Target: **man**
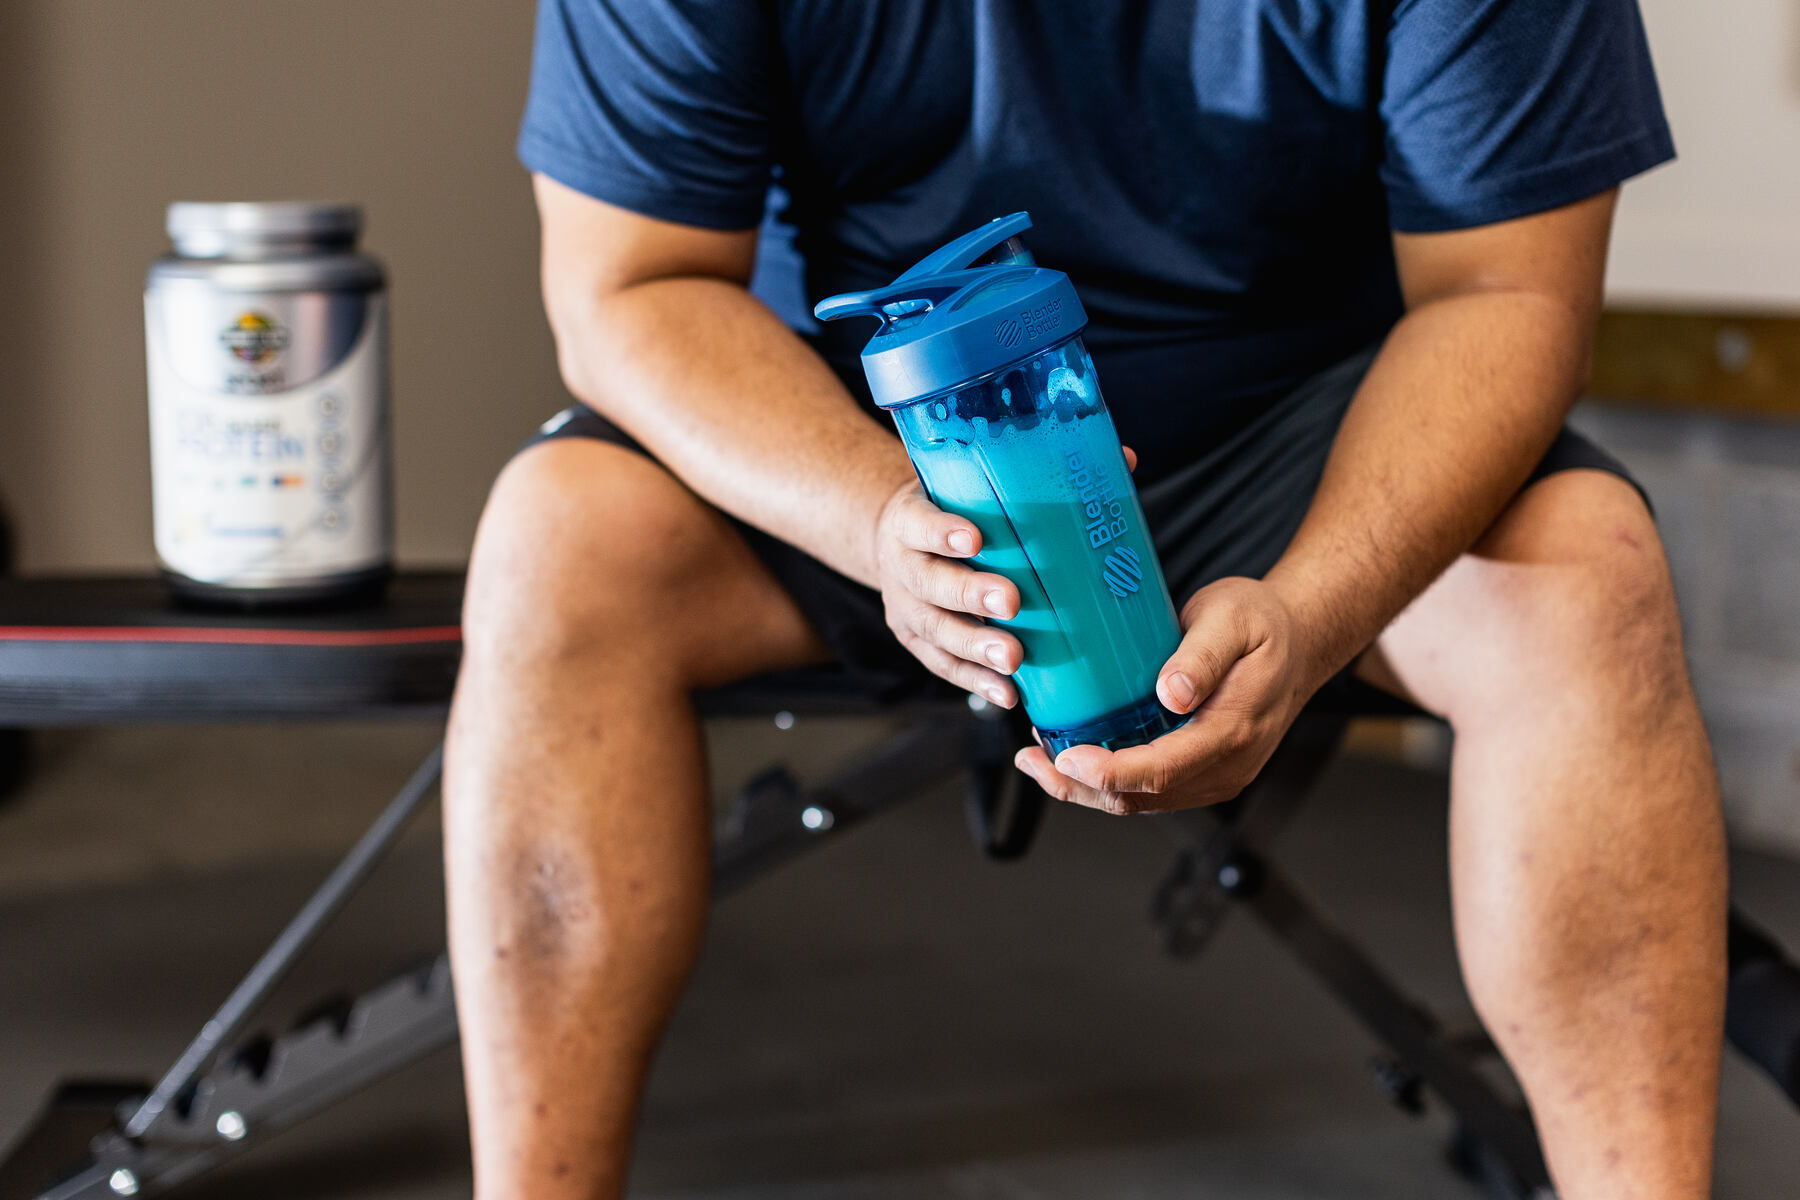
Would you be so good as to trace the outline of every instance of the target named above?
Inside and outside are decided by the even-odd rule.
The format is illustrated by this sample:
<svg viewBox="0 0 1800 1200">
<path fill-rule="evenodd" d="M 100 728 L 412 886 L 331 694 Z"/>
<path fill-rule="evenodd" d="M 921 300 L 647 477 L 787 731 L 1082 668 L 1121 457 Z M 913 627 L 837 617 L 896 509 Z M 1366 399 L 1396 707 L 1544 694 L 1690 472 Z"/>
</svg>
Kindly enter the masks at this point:
<svg viewBox="0 0 1800 1200">
<path fill-rule="evenodd" d="M 779 172 L 810 298 L 883 284 L 927 250 L 997 214 L 1030 209 L 1038 261 L 1070 273 L 1093 320 L 1086 337 L 1126 444 L 1186 630 L 1157 691 L 1194 721 L 1146 748 L 1020 752 L 1017 765 L 1056 798 L 1122 813 L 1214 803 L 1248 783 L 1308 698 L 1395 697 L 1448 719 L 1456 734 L 1450 847 L 1459 953 L 1473 1000 L 1525 1087 L 1563 1198 L 1705 1196 L 1722 1019 L 1724 855 L 1711 757 L 1685 674 L 1668 572 L 1649 510 L 1619 464 L 1562 426 L 1585 380 L 1616 185 L 1672 155 L 1633 0 L 892 0 L 886 3 L 543 0 L 521 156 L 537 177 L 545 295 L 566 383 L 581 401 L 502 472 L 476 539 L 466 617 L 467 652 L 450 731 L 447 796 L 451 921 L 480 1200 L 620 1195 L 638 1089 L 700 941 L 707 905 L 706 773 L 690 692 L 777 668 L 836 661 L 872 685 L 900 690 L 932 674 L 1010 705 L 1021 646 L 998 625 L 1019 603 L 1011 584 L 969 566 L 979 535 L 926 501 L 888 424 L 867 409 L 854 354 L 867 329 L 796 335 L 749 289 L 768 186 Z"/>
</svg>

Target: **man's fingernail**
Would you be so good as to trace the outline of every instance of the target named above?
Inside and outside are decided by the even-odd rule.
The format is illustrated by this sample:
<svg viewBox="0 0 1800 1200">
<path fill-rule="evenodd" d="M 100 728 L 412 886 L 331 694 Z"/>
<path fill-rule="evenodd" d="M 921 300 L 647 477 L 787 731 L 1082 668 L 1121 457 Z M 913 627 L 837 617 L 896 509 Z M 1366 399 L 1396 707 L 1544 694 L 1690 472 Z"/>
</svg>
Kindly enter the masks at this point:
<svg viewBox="0 0 1800 1200">
<path fill-rule="evenodd" d="M 986 646 L 984 653 L 987 660 L 997 669 L 1003 671 L 1007 671 L 1006 654 L 1004 646 L 999 643 L 991 643 Z"/>
<path fill-rule="evenodd" d="M 984 597 L 984 604 L 988 612 L 995 616 L 1004 617 L 1006 613 L 1005 594 L 996 588 L 986 593 Z"/>
<path fill-rule="evenodd" d="M 985 693 L 990 701 L 995 705 L 1003 708 L 1007 706 L 1007 696 L 1005 690 L 996 685 L 984 689 Z"/>
<path fill-rule="evenodd" d="M 1065 751 L 1055 759 L 1055 765 L 1058 771 L 1073 778 L 1079 778 L 1073 768 L 1073 760 L 1069 759 L 1070 751 Z"/>
<path fill-rule="evenodd" d="M 958 553 L 967 554 L 973 552 L 973 539 L 967 531 L 958 529 L 950 534 L 948 540 L 951 549 Z"/>
<path fill-rule="evenodd" d="M 1174 672 L 1164 678 L 1164 686 L 1168 695 L 1180 709 L 1185 710 L 1193 704 L 1196 695 L 1194 686 L 1191 681 L 1184 673 Z"/>
</svg>

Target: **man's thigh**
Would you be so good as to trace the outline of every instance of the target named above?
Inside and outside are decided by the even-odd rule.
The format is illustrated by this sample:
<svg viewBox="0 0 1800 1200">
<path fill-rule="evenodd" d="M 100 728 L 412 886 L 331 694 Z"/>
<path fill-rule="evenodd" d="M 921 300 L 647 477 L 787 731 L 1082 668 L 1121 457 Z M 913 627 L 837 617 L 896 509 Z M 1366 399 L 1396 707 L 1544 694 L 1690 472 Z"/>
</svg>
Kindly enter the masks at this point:
<svg viewBox="0 0 1800 1200">
<path fill-rule="evenodd" d="M 690 496 L 709 516 L 713 525 L 734 535 L 732 558 L 739 563 L 746 554 L 758 570 L 758 578 L 775 589 L 809 632 L 807 663 L 836 661 L 850 683 L 871 695 L 893 698 L 949 688 L 933 676 L 899 644 L 886 625 L 884 605 L 877 591 L 846 577 L 800 549 L 717 510 Z M 532 453 L 540 446 L 573 443 L 606 446 L 668 475 L 644 446 L 595 411 L 577 404 L 546 423 L 521 454 Z"/>
<path fill-rule="evenodd" d="M 1142 489 L 1146 511 L 1177 605 L 1214 580 L 1228 576 L 1260 578 L 1277 562 L 1306 516 L 1343 419 L 1377 350 L 1370 347 L 1317 375 L 1258 413 L 1252 421 L 1220 438 L 1200 457 Z M 1525 486 L 1470 558 L 1483 563 L 1550 552 L 1548 538 L 1582 543 L 1561 546 L 1566 555 L 1623 570 L 1618 547 L 1607 553 L 1603 544 L 1607 516 L 1633 536 L 1647 555 L 1637 575 L 1648 595 L 1668 588 L 1649 511 L 1624 465 L 1578 432 L 1564 428 L 1538 463 Z M 1441 681 L 1446 688 L 1468 680 L 1469 638 L 1495 629 L 1471 594 L 1489 586 L 1529 591 L 1545 579 L 1545 572 L 1476 571 L 1465 558 L 1419 599 L 1354 670 L 1347 669 L 1327 682 L 1313 702 L 1318 709 L 1351 714 L 1415 715 L 1420 707 L 1448 716 L 1438 700 L 1426 705 L 1424 674 L 1438 663 L 1461 663 Z M 1408 663 L 1410 688 L 1403 685 L 1383 658 L 1382 648 Z M 1593 576 L 1566 574 L 1567 588 Z"/>
<path fill-rule="evenodd" d="M 1395 620 L 1358 664 L 1357 676 L 1455 723 L 1506 722 L 1564 704 L 1588 701 L 1617 708 L 1686 691 L 1677 609 L 1663 548 L 1650 511 L 1636 488 L 1619 475 L 1593 468 L 1548 474 L 1523 490 L 1481 538 Z"/>
<path fill-rule="evenodd" d="M 626 448 L 600 440 L 569 438 L 528 445 L 501 473 L 483 515 L 471 563 L 464 621 L 470 659 L 520 671 L 555 664 L 578 672 L 591 661 L 610 669 L 632 663 L 696 689 L 721 685 L 759 672 L 828 661 L 829 654 L 803 613 L 731 521 L 695 495 L 661 465 Z"/>
</svg>

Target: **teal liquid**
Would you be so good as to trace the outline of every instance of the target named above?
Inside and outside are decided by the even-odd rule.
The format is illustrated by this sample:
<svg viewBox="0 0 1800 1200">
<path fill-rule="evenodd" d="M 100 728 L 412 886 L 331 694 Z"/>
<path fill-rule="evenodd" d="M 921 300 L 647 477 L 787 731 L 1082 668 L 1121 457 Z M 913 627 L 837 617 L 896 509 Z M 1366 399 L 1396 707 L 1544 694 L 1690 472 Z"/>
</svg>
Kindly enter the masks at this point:
<svg viewBox="0 0 1800 1200">
<path fill-rule="evenodd" d="M 924 487 L 938 507 L 969 519 L 981 531 L 983 547 L 974 564 L 1007 577 L 1017 586 L 1023 603 L 1016 619 L 991 622 L 1012 631 L 1024 646 L 1023 664 L 1014 676 L 1028 714 L 1039 729 L 1069 729 L 1153 698 L 1158 673 L 1180 641 L 1179 625 L 1118 440 L 1084 353 L 1076 342 L 1050 351 L 1034 363 L 949 398 L 930 399 L 894 413 Z"/>
</svg>

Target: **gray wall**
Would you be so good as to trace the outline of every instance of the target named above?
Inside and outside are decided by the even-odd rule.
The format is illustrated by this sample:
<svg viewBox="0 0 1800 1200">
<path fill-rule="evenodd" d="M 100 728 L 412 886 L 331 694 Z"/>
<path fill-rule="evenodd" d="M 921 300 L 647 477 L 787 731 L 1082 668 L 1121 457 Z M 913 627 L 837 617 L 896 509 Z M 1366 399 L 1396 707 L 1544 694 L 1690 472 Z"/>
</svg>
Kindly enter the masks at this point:
<svg viewBox="0 0 1800 1200">
<path fill-rule="evenodd" d="M 304 3 L 228 4 L 215 0 L 3 0 L 0 12 L 0 388 L 0 493 L 15 516 L 27 568 L 143 567 L 152 563 L 141 306 L 143 269 L 166 246 L 161 213 L 171 199 L 349 198 L 367 206 L 366 245 L 387 262 L 392 280 L 399 551 L 410 563 L 462 561 L 489 481 L 516 442 L 564 402 L 536 289 L 536 227 L 527 177 L 510 155 L 529 63 L 531 4 L 456 4 L 406 0 L 308 0 Z"/>
</svg>

